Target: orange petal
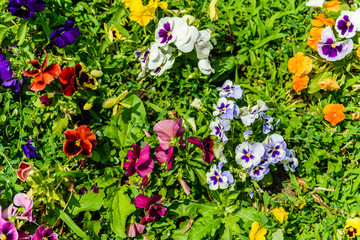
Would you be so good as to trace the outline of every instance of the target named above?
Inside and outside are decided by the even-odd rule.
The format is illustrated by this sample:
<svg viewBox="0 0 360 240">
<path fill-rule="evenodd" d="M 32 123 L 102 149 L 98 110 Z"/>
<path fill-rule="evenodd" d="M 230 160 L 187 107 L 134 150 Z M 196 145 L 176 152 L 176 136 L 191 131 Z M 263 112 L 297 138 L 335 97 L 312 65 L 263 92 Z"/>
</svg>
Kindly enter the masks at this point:
<svg viewBox="0 0 360 240">
<path fill-rule="evenodd" d="M 46 83 L 45 83 L 41 81 L 33 81 L 29 88 L 30 90 L 35 91 L 39 91 L 43 90 L 46 86 Z"/>
<path fill-rule="evenodd" d="M 328 11 L 328 12 L 332 11 L 337 12 L 340 10 L 340 4 L 338 0 L 332 0 L 334 1 L 330 1 L 325 3 L 325 7 Z"/>
<path fill-rule="evenodd" d="M 293 87 L 296 92 L 298 92 L 302 90 L 302 89 L 306 89 L 308 87 L 309 77 L 306 75 L 302 75 L 300 76 L 294 76 L 292 77 L 293 81 L 292 84 L 293 82 Z"/>
<path fill-rule="evenodd" d="M 45 69 L 45 72 L 51 75 L 56 78 L 58 77 L 61 71 L 61 69 L 59 65 L 60 64 L 54 63 L 50 65 Z"/>
<path fill-rule="evenodd" d="M 343 104 L 329 104 L 325 106 L 323 110 L 323 113 L 326 114 L 330 113 L 331 112 L 340 112 L 345 111 L 345 106 L 344 108 Z"/>
<path fill-rule="evenodd" d="M 357 56 L 360 60 L 360 46 L 357 50 Z"/>
</svg>

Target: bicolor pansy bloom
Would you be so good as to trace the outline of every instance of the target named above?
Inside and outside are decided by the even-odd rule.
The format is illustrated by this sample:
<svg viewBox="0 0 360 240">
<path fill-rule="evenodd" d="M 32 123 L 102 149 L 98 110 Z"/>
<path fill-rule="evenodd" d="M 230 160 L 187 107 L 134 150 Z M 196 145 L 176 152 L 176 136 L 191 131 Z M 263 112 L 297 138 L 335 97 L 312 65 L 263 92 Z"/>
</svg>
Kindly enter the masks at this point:
<svg viewBox="0 0 360 240">
<path fill-rule="evenodd" d="M 352 22 L 352 17 L 355 13 L 356 12 L 348 11 L 342 11 L 336 22 L 335 27 L 336 31 L 337 31 L 340 38 L 351 38 L 355 36 L 356 34 L 357 28 Z"/>
<path fill-rule="evenodd" d="M 265 152 L 264 159 L 267 159 L 268 162 L 274 164 L 278 162 L 283 160 L 286 156 L 286 152 L 285 150 L 287 145 L 282 136 L 278 134 L 272 134 L 265 139 L 263 143 L 265 148 Z"/>
<path fill-rule="evenodd" d="M 236 99 L 241 99 L 243 94 L 243 91 L 240 86 L 241 85 L 233 84 L 234 83 L 230 80 L 226 80 L 223 85 L 222 87 L 217 87 L 217 90 L 221 92 L 219 93 L 220 97 L 232 97 Z"/>
<path fill-rule="evenodd" d="M 355 237 L 360 235 L 360 218 L 356 217 L 357 218 L 351 219 L 346 220 L 346 227 L 345 225 L 344 230 L 348 238 L 355 238 Z"/>
<path fill-rule="evenodd" d="M 18 233 L 16 228 L 12 222 L 3 220 L 0 216 L 0 239 L 12 239 L 10 240 L 14 239 L 15 240 L 19 238 Z M 1 207 L 0 209 L 1 211 Z"/>
<path fill-rule="evenodd" d="M 215 164 L 211 167 L 210 172 L 206 174 L 207 180 L 207 182 L 209 185 L 210 190 L 224 189 L 228 188 L 229 184 L 233 183 L 234 180 L 232 174 L 231 175 L 230 171 L 226 171 L 222 172 L 221 170 L 223 166 L 223 162 L 221 162 L 216 166 Z"/>
<path fill-rule="evenodd" d="M 233 118 L 238 116 L 239 112 L 239 107 L 233 103 L 235 102 L 231 100 L 227 100 L 226 98 L 220 98 L 217 103 L 217 105 L 213 104 L 213 106 L 215 110 L 213 113 L 213 116 L 217 116 L 220 115 L 220 118 L 225 119 L 233 119 Z"/>
<path fill-rule="evenodd" d="M 259 164 L 265 152 L 265 150 L 264 146 L 260 143 L 254 142 L 251 145 L 248 141 L 244 141 L 244 142 L 240 144 L 236 147 L 235 152 L 236 154 L 235 159 L 238 164 L 242 165 L 243 168 L 246 169 Z"/>
<path fill-rule="evenodd" d="M 348 39 L 344 41 L 338 42 L 336 42 L 336 39 L 334 34 L 330 26 L 328 26 L 322 31 L 321 36 L 321 40 L 317 43 L 318 47 L 318 52 L 320 56 L 324 58 L 328 61 L 334 61 L 341 60 L 353 50 L 353 43 L 352 39 Z"/>
<path fill-rule="evenodd" d="M 221 139 L 225 145 L 227 143 L 228 139 L 225 134 L 225 131 L 229 131 L 230 129 L 230 121 L 223 119 L 225 120 L 219 119 L 221 118 L 216 118 L 215 121 L 211 122 L 209 128 L 210 126 L 211 131 L 210 135 L 214 135 Z"/>
<path fill-rule="evenodd" d="M 298 159 L 296 158 L 295 151 L 292 149 L 285 149 L 286 153 L 286 156 L 283 162 L 283 164 L 285 171 L 288 171 L 295 172 L 295 170 L 298 165 Z"/>
<path fill-rule="evenodd" d="M 259 181 L 259 180 L 263 179 L 263 178 L 269 171 L 268 165 L 266 164 L 258 164 L 260 165 L 253 166 L 250 168 L 248 172 L 252 179 Z"/>
<path fill-rule="evenodd" d="M 256 105 L 254 105 L 250 110 L 250 107 L 244 107 L 240 109 L 240 117 L 242 121 L 245 126 L 249 126 L 258 118 L 260 113 L 263 112 L 267 111 L 269 109 L 266 105 L 264 101 L 260 100 L 258 100 Z"/>
</svg>

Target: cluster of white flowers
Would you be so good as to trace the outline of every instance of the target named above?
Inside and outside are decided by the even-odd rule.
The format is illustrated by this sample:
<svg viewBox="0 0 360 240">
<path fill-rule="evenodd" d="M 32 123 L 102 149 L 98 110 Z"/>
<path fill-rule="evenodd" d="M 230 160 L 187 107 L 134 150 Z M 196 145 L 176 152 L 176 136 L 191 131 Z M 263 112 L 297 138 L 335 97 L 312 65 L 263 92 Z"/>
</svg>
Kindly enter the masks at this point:
<svg viewBox="0 0 360 240">
<path fill-rule="evenodd" d="M 202 73 L 208 75 L 214 72 L 209 59 L 210 51 L 213 47 L 210 42 L 211 36 L 211 31 L 207 29 L 199 31 L 196 27 L 188 25 L 185 19 L 177 17 L 169 18 L 171 17 L 166 17 L 159 20 L 158 26 L 155 32 L 155 42 L 152 43 L 149 49 L 143 52 L 137 51 L 136 50 L 135 55 L 140 60 L 142 71 L 138 77 L 139 78 L 143 78 L 149 71 L 152 76 L 161 76 L 165 70 L 171 69 L 175 61 L 174 53 L 176 48 L 182 52 L 187 53 L 191 52 L 195 47 L 197 58 L 199 59 L 198 66 Z M 177 48 L 171 46 L 172 43 Z"/>
</svg>

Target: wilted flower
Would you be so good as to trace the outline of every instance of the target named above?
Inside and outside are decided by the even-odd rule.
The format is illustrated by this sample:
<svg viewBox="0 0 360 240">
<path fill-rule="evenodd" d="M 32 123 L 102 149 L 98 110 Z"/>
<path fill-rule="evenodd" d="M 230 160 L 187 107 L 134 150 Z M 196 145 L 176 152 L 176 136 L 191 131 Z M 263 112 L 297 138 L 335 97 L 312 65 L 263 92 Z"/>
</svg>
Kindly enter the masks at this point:
<svg viewBox="0 0 360 240">
<path fill-rule="evenodd" d="M 227 163 L 227 160 L 223 152 L 224 148 L 225 147 L 221 144 L 219 142 L 217 148 L 214 148 L 214 154 L 217 159 L 221 162 Z"/>
<path fill-rule="evenodd" d="M 267 229 L 265 228 L 261 228 L 259 223 L 255 221 L 255 222 L 252 223 L 251 229 L 249 235 L 250 240 L 265 240 L 265 236 L 267 232 Z"/>
<path fill-rule="evenodd" d="M 266 159 L 271 163 L 276 163 L 283 160 L 285 158 L 286 154 L 285 150 L 286 148 L 286 143 L 281 135 L 277 134 L 273 134 L 271 135 L 266 137 L 266 138 L 263 143 L 265 148 L 265 152 L 264 159 Z"/>
<path fill-rule="evenodd" d="M 206 174 L 207 180 L 208 185 L 209 183 L 209 189 L 212 190 L 217 190 L 218 188 L 223 189 L 224 189 L 228 188 L 229 184 L 233 183 L 234 180 L 232 174 L 228 171 L 221 172 L 221 170 L 223 166 L 224 162 L 220 162 L 217 167 L 215 164 L 211 167 L 210 172 Z"/>
<path fill-rule="evenodd" d="M 16 218 L 14 219 L 19 219 L 28 221 L 32 222 L 36 221 L 32 214 L 33 201 L 31 196 L 27 194 L 23 193 L 19 193 L 14 196 L 13 201 L 13 202 L 7 209 L 3 210 L 1 214 L 3 218 L 10 219 L 12 216 Z M 17 214 L 19 208 L 22 208 L 21 214 Z"/>
<path fill-rule="evenodd" d="M 307 88 L 308 87 L 309 77 L 307 75 L 303 75 L 299 76 L 294 75 L 292 78 L 293 80 L 293 90 L 294 88 L 295 92 L 298 92 L 302 90 Z"/>
<path fill-rule="evenodd" d="M 295 172 L 295 170 L 298 165 L 298 159 L 296 158 L 295 151 L 293 149 L 289 150 L 290 149 L 285 149 L 286 153 L 286 156 L 283 162 L 283 164 L 285 171 L 289 171 L 290 170 L 291 172 Z"/>
<path fill-rule="evenodd" d="M 30 90 L 35 91 L 40 91 L 44 89 L 53 79 L 58 77 L 61 70 L 61 69 L 58 63 L 54 63 L 50 65 L 47 68 L 48 55 L 46 55 L 46 57 L 42 65 L 41 66 L 39 62 L 35 57 L 35 59 L 29 62 L 36 70 L 29 71 L 23 70 L 23 74 L 28 77 L 34 77 L 33 81 L 29 88 Z"/>
<path fill-rule="evenodd" d="M 216 110 L 213 112 L 213 116 L 217 116 L 220 115 L 220 118 L 225 119 L 233 119 L 233 118 L 238 116 L 239 112 L 239 108 L 232 100 L 228 100 L 225 98 L 219 98 L 217 105 L 213 104 L 213 108 Z"/>
<path fill-rule="evenodd" d="M 92 185 L 90 189 L 91 191 L 95 193 L 99 193 L 99 187 L 96 185 Z"/>
<path fill-rule="evenodd" d="M 308 38 L 307 41 L 308 44 L 312 49 L 317 50 L 318 50 L 317 42 L 321 40 L 321 33 L 324 28 L 320 28 L 314 27 L 312 28 L 311 28 L 310 32 L 311 38 Z"/>
<path fill-rule="evenodd" d="M 323 90 L 328 90 L 333 91 L 331 90 L 336 90 L 340 89 L 340 87 L 336 81 L 336 80 L 329 78 L 326 79 L 322 81 L 317 84 L 321 86 Z"/>
<path fill-rule="evenodd" d="M 103 108 L 109 108 L 114 107 L 112 115 L 116 115 L 122 113 L 123 111 L 122 107 L 129 108 L 132 106 L 122 101 L 123 100 L 124 100 L 128 93 L 127 89 L 126 91 L 124 91 L 117 97 L 115 96 L 108 99 L 103 102 Z"/>
<path fill-rule="evenodd" d="M 65 22 L 64 27 L 59 28 L 59 29 L 52 32 L 49 38 L 53 44 L 60 48 L 64 48 L 66 45 L 70 45 L 78 38 L 80 34 L 78 26 L 74 26 L 74 22 L 69 20 Z"/>
<path fill-rule="evenodd" d="M 80 64 L 76 64 L 75 67 L 67 67 L 62 70 L 59 75 L 59 79 L 62 85 L 62 92 L 67 96 L 71 96 L 75 93 L 74 92 L 78 91 L 78 87 L 77 84 L 80 84 L 80 87 L 82 83 L 90 83 L 90 79 L 88 74 L 84 71 L 82 71 L 82 67 Z"/>
<path fill-rule="evenodd" d="M 200 59 L 198 63 L 198 67 L 201 72 L 206 75 L 210 75 L 211 73 L 215 73 L 215 71 L 212 66 L 211 64 L 210 57 L 206 58 L 208 59 Z"/>
<path fill-rule="evenodd" d="M 163 150 L 167 150 L 169 148 L 170 142 L 174 137 L 178 137 L 179 138 L 179 142 L 181 146 L 185 146 L 185 144 L 182 138 L 185 132 L 185 128 L 182 125 L 182 118 L 180 118 L 175 121 L 171 120 L 164 120 L 160 121 L 155 124 L 153 129 L 156 133 L 158 135 L 158 139 L 161 147 Z"/>
<path fill-rule="evenodd" d="M 360 60 L 360 46 L 357 50 L 357 56 Z"/>
<path fill-rule="evenodd" d="M 243 134 L 243 135 L 245 139 L 246 140 L 250 139 L 250 137 L 253 132 L 253 131 L 249 129 L 250 130 L 246 130 Z"/>
<path fill-rule="evenodd" d="M 35 147 L 34 147 L 31 145 L 32 139 L 29 139 L 25 145 L 21 145 L 21 149 L 22 149 L 27 158 L 34 158 L 38 155 L 36 151 Z"/>
<path fill-rule="evenodd" d="M 8 5 L 8 9 L 10 13 L 14 16 L 16 16 L 24 19 L 25 20 L 29 20 L 32 16 L 35 20 L 36 18 L 35 12 L 42 12 L 45 8 L 46 4 L 44 1 L 40 0 L 10 0 Z"/>
<path fill-rule="evenodd" d="M 330 122 L 332 126 L 334 126 L 345 119 L 345 114 L 342 112 L 345 111 L 345 107 L 341 104 L 329 104 L 324 107 L 323 112 L 325 115 L 324 119 Z"/>
<path fill-rule="evenodd" d="M 80 188 L 78 193 L 81 195 L 82 195 L 88 192 L 88 189 L 84 186 L 81 188 Z"/>
<path fill-rule="evenodd" d="M 217 0 L 213 0 L 210 2 L 209 9 L 210 15 L 210 19 L 211 21 L 215 21 L 218 20 L 219 11 L 217 7 L 215 6 L 217 2 Z"/>
<path fill-rule="evenodd" d="M 209 59 L 210 51 L 213 47 L 210 41 L 211 37 L 211 30 L 207 29 L 205 30 L 203 30 L 199 31 L 199 34 L 197 39 L 195 43 L 195 48 L 197 57 L 199 60 L 204 59 L 208 60 Z"/>
<path fill-rule="evenodd" d="M 290 72 L 295 74 L 295 76 L 300 76 L 304 74 L 308 74 L 311 71 L 312 67 L 312 61 L 309 57 L 305 56 L 304 55 L 302 52 L 297 52 L 294 57 L 289 59 L 288 64 L 288 69 Z"/>
<path fill-rule="evenodd" d="M 233 97 L 236 99 L 241 99 L 243 94 L 243 91 L 240 86 L 241 85 L 233 84 L 234 83 L 230 80 L 226 80 L 223 85 L 222 87 L 217 87 L 217 90 L 221 92 L 219 93 L 220 97 Z"/>
<path fill-rule="evenodd" d="M 309 0 L 306 4 L 306 6 L 311 7 L 317 7 L 321 8 L 323 5 L 325 1 L 326 0 Z"/>
<path fill-rule="evenodd" d="M 342 11 L 340 16 L 338 18 L 335 25 L 335 28 L 338 33 L 339 37 L 344 38 L 351 38 L 355 36 L 356 35 L 357 27 L 352 23 L 352 19 L 355 13 L 356 12 L 348 11 Z"/>
<path fill-rule="evenodd" d="M 325 3 L 325 7 L 328 11 L 329 12 L 331 11 L 338 12 L 340 8 L 340 2 L 337 0 L 331 0 L 333 1 L 329 1 Z"/>
<path fill-rule="evenodd" d="M 32 169 L 32 165 L 25 162 L 21 162 L 19 166 L 19 170 L 17 171 L 16 172 L 20 180 L 25 181 L 29 175 L 33 172 Z"/>
<path fill-rule="evenodd" d="M 16 228 L 13 224 L 12 222 L 3 220 L 0 216 L 0 235 L 2 239 L 17 240 L 19 236 Z"/>
<path fill-rule="evenodd" d="M 134 224 L 134 223 L 131 224 L 126 227 L 126 232 L 128 237 L 135 238 L 138 234 L 142 234 L 145 229 L 146 226 L 142 224 L 138 223 Z"/>
<path fill-rule="evenodd" d="M 135 198 L 134 203 L 136 207 L 145 209 L 145 210 L 147 214 L 142 219 L 142 223 L 150 222 L 154 222 L 158 221 L 161 217 L 165 215 L 167 208 L 162 206 L 157 205 L 153 205 L 161 202 L 162 195 L 157 195 L 152 198 L 142 194 L 140 194 Z"/>
<path fill-rule="evenodd" d="M 203 139 L 203 143 L 201 143 L 201 141 L 199 138 L 195 137 L 189 137 L 186 141 L 194 144 L 200 148 L 204 154 L 203 157 L 203 159 L 205 163 L 211 163 L 211 162 L 214 157 L 214 152 L 212 149 L 214 145 L 214 143 L 212 139 L 211 141 L 210 135 Z"/>
<path fill-rule="evenodd" d="M 352 51 L 353 47 L 353 43 L 352 39 L 348 39 L 344 41 L 340 42 L 336 42 L 336 39 L 331 27 L 328 26 L 322 31 L 321 36 L 321 41 L 318 42 L 318 52 L 320 56 L 324 58 L 328 61 L 335 61 L 340 60 L 342 59 Z"/>
<path fill-rule="evenodd" d="M 147 143 L 140 151 L 140 147 L 135 143 L 133 143 L 133 151 L 129 150 L 128 149 L 127 156 L 130 161 L 124 162 L 124 168 L 126 168 L 125 175 L 129 177 L 130 176 L 132 176 L 136 171 L 139 175 L 139 176 L 143 178 L 153 170 L 154 164 L 154 163 L 150 156 L 150 147 Z"/>
<path fill-rule="evenodd" d="M 357 218 L 351 219 L 346 220 L 346 224 L 344 228 L 344 230 L 348 238 L 355 238 L 355 237 L 360 235 L 360 218 L 356 217 Z"/>
<path fill-rule="evenodd" d="M 53 233 L 53 231 L 52 227 L 46 229 L 44 225 L 40 225 L 42 226 L 39 226 L 34 235 L 32 235 L 31 240 L 58 240 L 58 237 L 56 233 Z"/>
<path fill-rule="evenodd" d="M 223 143 L 226 144 L 228 140 L 228 139 L 225 134 L 225 131 L 229 131 L 230 129 L 230 121 L 229 121 L 225 119 L 221 119 L 217 117 L 215 120 L 216 121 L 211 122 L 209 126 L 211 131 L 210 135 L 214 135 L 221 139 L 222 139 Z"/>
<path fill-rule="evenodd" d="M 274 215 L 276 219 L 282 223 L 288 219 L 288 214 L 290 213 L 287 213 L 283 207 L 278 207 L 270 211 L 274 214 Z"/>
<path fill-rule="evenodd" d="M 49 106 L 52 102 L 52 98 L 49 98 L 47 93 L 46 95 L 42 96 L 39 98 L 41 102 L 41 104 L 46 105 L 44 106 Z"/>
<path fill-rule="evenodd" d="M 312 19 L 310 23 L 316 27 L 322 27 L 324 24 L 331 27 L 334 25 L 335 25 L 335 23 L 334 19 L 330 18 L 326 18 L 324 14 L 322 13 L 319 14 L 315 16 L 313 16 L 317 19 Z"/>
<path fill-rule="evenodd" d="M 97 142 L 95 134 L 93 134 L 90 130 L 87 125 L 81 125 L 81 126 L 74 130 L 70 129 L 65 131 L 64 133 L 66 140 L 63 147 L 63 151 L 65 152 L 68 157 L 75 156 L 82 152 L 82 153 L 88 157 L 91 157 L 91 153 L 92 149 L 96 146 Z"/>
<path fill-rule="evenodd" d="M 236 154 L 235 159 L 238 164 L 242 165 L 242 167 L 246 169 L 259 164 L 265 152 L 265 150 L 264 146 L 260 143 L 254 142 L 251 145 L 249 142 L 245 141 L 244 142 L 240 144 L 236 147 L 235 152 Z"/>
<path fill-rule="evenodd" d="M 242 121 L 245 126 L 249 126 L 258 118 L 260 113 L 263 112 L 267 111 L 269 109 L 266 105 L 262 100 L 258 100 L 256 105 L 254 105 L 250 110 L 250 107 L 244 107 L 240 109 L 240 117 Z"/>
<path fill-rule="evenodd" d="M 104 23 L 105 32 L 106 32 L 108 37 L 111 42 L 113 42 L 117 40 L 126 40 L 126 37 L 123 37 L 117 29 L 113 24 L 112 24 L 109 29 L 106 23 Z"/>
</svg>

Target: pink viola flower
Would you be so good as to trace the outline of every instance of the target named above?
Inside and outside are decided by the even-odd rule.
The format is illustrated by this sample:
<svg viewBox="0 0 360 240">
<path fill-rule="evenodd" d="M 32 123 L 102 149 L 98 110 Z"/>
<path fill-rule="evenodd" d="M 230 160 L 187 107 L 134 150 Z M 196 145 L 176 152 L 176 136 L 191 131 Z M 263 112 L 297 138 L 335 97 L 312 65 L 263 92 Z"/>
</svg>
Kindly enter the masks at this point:
<svg viewBox="0 0 360 240">
<path fill-rule="evenodd" d="M 10 219 L 13 215 L 15 219 L 27 220 L 25 221 L 35 222 L 35 219 L 32 214 L 33 201 L 30 196 L 24 193 L 19 193 L 14 196 L 13 200 L 13 204 L 10 205 L 7 209 L 3 210 L 1 214 L 2 218 L 6 219 Z M 20 215 L 16 213 L 21 206 L 24 210 Z"/>
<path fill-rule="evenodd" d="M 172 167 L 172 163 L 174 158 L 173 154 L 174 148 L 174 146 L 169 147 L 167 150 L 163 150 L 160 145 L 159 147 L 156 148 L 157 153 L 155 155 L 156 158 L 159 162 L 161 164 L 165 162 L 167 162 L 167 167 L 166 171 L 170 170 Z"/>
<path fill-rule="evenodd" d="M 142 222 L 143 224 L 149 222 L 154 222 L 158 221 L 161 217 L 165 215 L 167 208 L 159 205 L 153 205 L 161 202 L 162 195 L 157 195 L 152 198 L 142 194 L 140 194 L 135 198 L 134 203 L 136 207 L 140 208 L 145 209 L 145 210 L 147 214 L 142 218 Z"/>
<path fill-rule="evenodd" d="M 58 240 L 58 237 L 56 233 L 53 233 L 53 231 L 52 227 L 46 229 L 44 225 L 40 225 L 42 226 L 39 226 L 35 233 L 32 237 L 31 240 Z"/>
<path fill-rule="evenodd" d="M 17 171 L 16 172 L 20 180 L 25 181 L 29 175 L 33 172 L 32 169 L 32 165 L 25 162 L 21 162 L 19 166 L 19 170 Z"/>
<path fill-rule="evenodd" d="M 203 139 L 203 143 L 199 138 L 195 137 L 189 137 L 187 140 L 187 142 L 192 143 L 199 147 L 202 151 L 204 153 L 203 158 L 204 162 L 207 163 L 211 163 L 211 162 L 214 157 L 214 151 L 211 149 L 214 147 L 214 143 L 212 139 L 211 140 L 210 135 Z"/>
<path fill-rule="evenodd" d="M 150 147 L 147 143 L 140 151 L 140 147 L 136 144 L 135 143 L 131 146 L 133 146 L 133 151 L 129 150 L 128 149 L 127 156 L 130 161 L 125 162 L 124 164 L 124 168 L 126 168 L 125 173 L 127 177 L 131 176 L 136 172 L 138 173 L 141 178 L 143 178 L 152 171 L 154 167 L 154 163 L 152 159 L 151 157 L 150 159 Z"/>
<path fill-rule="evenodd" d="M 134 224 L 135 223 L 128 225 L 126 229 L 127 236 L 133 238 L 135 238 L 138 234 L 142 234 L 145 229 L 146 226 L 142 224 L 138 223 Z"/>
<path fill-rule="evenodd" d="M 186 145 L 185 144 L 182 138 L 185 132 L 185 128 L 182 125 L 182 120 L 181 118 L 175 121 L 171 120 L 162 120 L 155 124 L 153 129 L 156 133 L 158 136 L 159 141 L 160 145 L 163 150 L 168 150 L 170 142 L 174 137 L 180 137 L 179 141 L 180 145 L 184 147 Z"/>
</svg>

